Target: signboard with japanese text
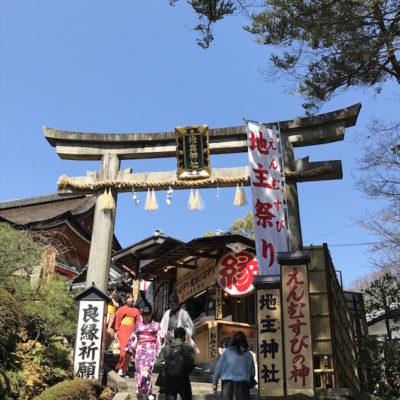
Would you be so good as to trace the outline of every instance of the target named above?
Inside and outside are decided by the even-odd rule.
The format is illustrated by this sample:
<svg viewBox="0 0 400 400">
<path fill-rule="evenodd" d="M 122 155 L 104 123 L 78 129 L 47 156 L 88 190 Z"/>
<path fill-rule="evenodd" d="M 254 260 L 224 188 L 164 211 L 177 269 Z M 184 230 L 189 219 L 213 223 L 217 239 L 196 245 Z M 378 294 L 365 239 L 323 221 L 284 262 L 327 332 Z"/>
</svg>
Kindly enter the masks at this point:
<svg viewBox="0 0 400 400">
<path fill-rule="evenodd" d="M 170 289 L 170 283 L 168 282 L 162 282 L 155 286 L 156 297 L 155 298 L 155 308 L 154 310 L 155 318 L 160 321 L 165 312 L 169 307 L 168 301 Z"/>
<path fill-rule="evenodd" d="M 209 358 L 215 359 L 218 358 L 218 327 L 217 322 L 213 321 L 209 322 L 208 329 L 208 339 L 209 343 L 208 345 L 209 353 Z"/>
<path fill-rule="evenodd" d="M 79 303 L 78 315 L 77 332 L 75 347 L 74 362 L 74 377 L 88 379 L 100 379 L 100 374 L 102 350 L 102 342 L 104 322 L 105 301 L 87 300 L 81 300 Z"/>
<path fill-rule="evenodd" d="M 238 326 L 239 325 L 219 324 L 219 332 L 218 337 L 219 343 L 219 347 L 225 348 L 230 346 L 231 340 L 234 334 L 238 331 L 242 331 L 245 335 L 249 345 L 249 351 L 254 352 L 255 350 L 255 338 L 256 336 L 254 327 Z"/>
<path fill-rule="evenodd" d="M 174 283 L 173 287 L 173 291 L 178 295 L 181 303 L 211 286 L 215 285 L 215 267 L 213 261 L 205 264 L 189 273 L 185 275 Z"/>
<path fill-rule="evenodd" d="M 198 126 L 178 127 L 175 129 L 175 133 L 177 148 L 177 156 L 178 170 L 177 168 L 178 179 L 205 179 L 210 177 L 211 173 L 209 159 L 209 145 L 208 126 L 205 125 Z"/>
<path fill-rule="evenodd" d="M 258 276 L 258 264 L 255 255 L 246 251 L 242 251 L 237 253 L 231 251 L 219 258 L 215 271 L 216 279 L 220 287 L 226 292 L 235 297 L 241 297 L 249 295 L 254 292 L 254 287 L 252 283 L 254 276 Z"/>
<path fill-rule="evenodd" d="M 223 317 L 223 304 L 222 289 L 218 287 L 216 288 L 215 303 L 215 316 L 216 320 L 222 319 Z"/>
<path fill-rule="evenodd" d="M 269 275 L 280 275 L 280 267 L 277 261 L 277 252 L 288 250 L 287 231 L 283 200 L 283 179 L 281 176 L 281 166 L 279 149 L 277 137 L 278 132 L 275 128 L 271 129 L 262 124 L 258 124 L 251 122 L 247 122 L 248 149 L 250 168 L 250 175 L 252 191 L 252 201 L 254 217 L 254 228 L 256 248 L 260 276 Z"/>
<path fill-rule="evenodd" d="M 314 396 L 314 384 L 311 329 L 307 265 L 282 265 L 282 301 L 284 324 L 285 350 L 285 359 L 287 386 L 287 395 L 300 394 Z"/>
<path fill-rule="evenodd" d="M 281 311 L 280 288 L 257 289 L 257 338 L 258 346 L 257 350 L 258 372 L 258 385 L 260 397 L 279 397 L 284 396 L 284 386 L 283 345 L 281 321 Z"/>
<path fill-rule="evenodd" d="M 138 280 L 134 279 L 132 282 L 132 292 L 134 300 L 135 304 L 139 296 L 140 282 L 139 278 Z"/>
</svg>

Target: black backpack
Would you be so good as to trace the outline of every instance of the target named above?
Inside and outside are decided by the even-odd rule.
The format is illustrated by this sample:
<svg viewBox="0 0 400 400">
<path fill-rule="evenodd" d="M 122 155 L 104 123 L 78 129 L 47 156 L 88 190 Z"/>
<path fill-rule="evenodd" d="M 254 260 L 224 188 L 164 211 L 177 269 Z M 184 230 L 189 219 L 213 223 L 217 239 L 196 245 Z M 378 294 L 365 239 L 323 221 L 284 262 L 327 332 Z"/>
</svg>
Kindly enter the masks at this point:
<svg viewBox="0 0 400 400">
<path fill-rule="evenodd" d="M 188 355 L 185 351 L 183 344 L 172 347 L 170 347 L 166 356 L 165 359 L 164 369 L 165 377 L 176 380 L 188 375 L 193 369 L 193 367 L 188 359 Z"/>
</svg>

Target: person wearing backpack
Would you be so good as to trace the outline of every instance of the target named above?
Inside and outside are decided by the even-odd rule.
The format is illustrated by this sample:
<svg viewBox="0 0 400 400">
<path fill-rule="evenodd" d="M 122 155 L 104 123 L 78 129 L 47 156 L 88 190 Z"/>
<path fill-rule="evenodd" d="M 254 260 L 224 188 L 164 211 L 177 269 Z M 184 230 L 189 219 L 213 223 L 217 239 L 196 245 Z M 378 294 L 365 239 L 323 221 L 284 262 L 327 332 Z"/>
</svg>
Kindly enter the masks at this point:
<svg viewBox="0 0 400 400">
<path fill-rule="evenodd" d="M 189 375 L 195 368 L 195 356 L 193 348 L 188 344 L 186 342 L 186 331 L 183 327 L 179 327 L 174 330 L 174 339 L 171 343 L 164 346 L 156 363 L 156 366 L 161 367 L 164 378 L 163 384 L 165 391 L 165 396 L 166 400 L 176 400 L 178 393 L 182 400 L 192 400 L 192 393 Z"/>
<path fill-rule="evenodd" d="M 222 400 L 250 400 L 250 393 L 249 389 L 251 378 L 255 376 L 255 367 L 253 358 L 251 354 L 248 350 L 248 343 L 245 335 L 242 331 L 238 331 L 233 335 L 230 347 L 224 350 L 216 366 L 213 378 L 213 389 L 215 393 L 217 390 L 219 378 L 222 382 Z"/>
</svg>

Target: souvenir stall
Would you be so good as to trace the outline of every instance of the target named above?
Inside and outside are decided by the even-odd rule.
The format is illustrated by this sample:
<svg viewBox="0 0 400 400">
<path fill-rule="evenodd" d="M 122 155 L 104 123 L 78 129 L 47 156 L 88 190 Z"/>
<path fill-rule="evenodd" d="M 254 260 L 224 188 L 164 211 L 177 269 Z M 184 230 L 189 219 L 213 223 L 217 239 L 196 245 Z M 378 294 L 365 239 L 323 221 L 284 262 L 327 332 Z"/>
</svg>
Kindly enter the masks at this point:
<svg viewBox="0 0 400 400">
<path fill-rule="evenodd" d="M 178 295 L 181 303 L 189 313 L 195 325 L 196 331 L 195 341 L 200 351 L 196 361 L 200 364 L 205 364 L 217 360 L 224 347 L 228 347 L 232 336 L 237 330 L 242 330 L 248 339 L 250 350 L 254 352 L 255 340 L 255 318 L 253 277 L 258 274 L 257 263 L 255 259 L 254 241 L 238 234 L 226 234 L 222 235 L 195 239 L 172 250 L 156 259 L 142 268 L 140 272 L 142 279 L 154 281 L 154 296 L 155 314 L 160 317 L 168 308 L 168 294 L 175 291 Z"/>
</svg>

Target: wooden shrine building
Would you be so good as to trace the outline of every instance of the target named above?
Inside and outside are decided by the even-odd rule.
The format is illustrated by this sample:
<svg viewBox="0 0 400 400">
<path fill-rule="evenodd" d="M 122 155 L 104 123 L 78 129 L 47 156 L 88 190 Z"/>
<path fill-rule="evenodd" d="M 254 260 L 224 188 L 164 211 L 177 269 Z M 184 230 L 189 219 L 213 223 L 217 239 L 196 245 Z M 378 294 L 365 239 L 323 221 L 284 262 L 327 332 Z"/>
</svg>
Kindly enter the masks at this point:
<svg viewBox="0 0 400 400">
<path fill-rule="evenodd" d="M 33 238 L 38 240 L 43 244 L 48 244 L 47 249 L 54 247 L 54 251 L 48 251 L 47 257 L 53 258 L 52 267 L 56 273 L 63 275 L 68 279 L 75 278 L 88 261 L 96 198 L 92 196 L 81 195 L 68 197 L 63 197 L 55 194 L 0 202 L 0 221 L 8 223 L 16 229 L 31 231 Z M 120 250 L 121 246 L 114 235 L 113 242 L 113 252 Z"/>
<path fill-rule="evenodd" d="M 253 355 L 256 343 L 255 308 L 255 292 L 240 297 L 232 296 L 217 283 L 218 263 L 227 254 L 245 252 L 255 254 L 254 241 L 239 234 L 228 234 L 198 238 L 185 243 L 161 235 L 157 238 L 151 237 L 119 252 L 125 257 L 113 257 L 114 265 L 121 261 L 127 262 L 128 252 L 138 247 L 146 248 L 147 252 L 142 254 L 145 258 L 137 257 L 132 265 L 139 269 L 140 278 L 153 283 L 153 299 L 155 319 L 160 320 L 163 314 L 168 308 L 168 294 L 176 292 L 195 324 L 196 332 L 195 342 L 201 351 L 196 360 L 201 365 L 213 368 L 224 347 L 229 346 L 229 339 L 235 331 L 242 330 L 246 335 Z M 355 354 L 355 345 L 349 310 L 326 244 L 304 248 L 310 253 L 311 259 L 309 266 L 309 284 L 314 378 L 316 388 L 349 388 L 355 391 L 359 391 L 359 382 Z M 161 244 L 169 240 L 171 249 L 158 256 L 151 254 L 152 250 L 160 253 Z"/>
</svg>

